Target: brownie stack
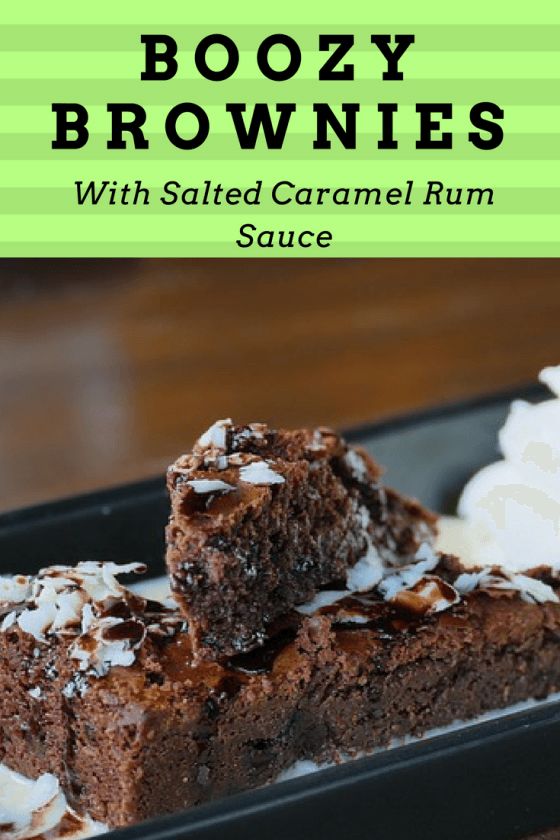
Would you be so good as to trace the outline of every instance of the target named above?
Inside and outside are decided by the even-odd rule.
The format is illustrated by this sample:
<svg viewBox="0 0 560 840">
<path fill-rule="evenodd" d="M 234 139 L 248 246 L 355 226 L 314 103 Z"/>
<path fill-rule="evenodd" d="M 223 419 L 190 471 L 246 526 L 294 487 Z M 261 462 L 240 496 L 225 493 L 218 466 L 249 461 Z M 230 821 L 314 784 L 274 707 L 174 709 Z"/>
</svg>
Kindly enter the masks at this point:
<svg viewBox="0 0 560 840">
<path fill-rule="evenodd" d="M 264 644 L 295 607 L 310 601 L 323 589 L 333 585 L 342 588 L 350 574 L 349 589 L 369 589 L 380 580 L 385 566 L 410 562 L 423 542 L 432 544 L 435 532 L 435 517 L 416 504 L 380 484 L 381 469 L 364 451 L 350 447 L 330 429 L 273 431 L 263 424 L 235 426 L 229 421 L 216 422 L 195 445 L 192 453 L 182 457 L 168 469 L 168 482 L 172 511 L 167 533 L 167 563 L 174 595 L 188 621 L 194 650 L 199 658 L 216 659 L 251 650 Z"/>
<path fill-rule="evenodd" d="M 556 581 L 539 575 L 510 575 L 502 569 L 464 571 L 457 560 L 434 553 L 435 518 L 418 504 L 381 485 L 379 468 L 364 451 L 350 447 L 330 430 L 273 431 L 261 424 L 238 426 L 226 420 L 215 424 L 167 473 L 172 510 L 167 531 L 167 560 L 176 606 L 140 599 L 116 581 L 120 568 L 98 564 L 49 568 L 35 578 L 0 579 L 0 760 L 33 778 L 45 771 L 56 773 L 73 806 L 110 825 L 124 825 L 268 783 L 298 760 L 334 761 L 385 745 L 395 736 L 412 735 L 530 697 L 542 697 L 560 686 L 560 611 Z"/>
</svg>

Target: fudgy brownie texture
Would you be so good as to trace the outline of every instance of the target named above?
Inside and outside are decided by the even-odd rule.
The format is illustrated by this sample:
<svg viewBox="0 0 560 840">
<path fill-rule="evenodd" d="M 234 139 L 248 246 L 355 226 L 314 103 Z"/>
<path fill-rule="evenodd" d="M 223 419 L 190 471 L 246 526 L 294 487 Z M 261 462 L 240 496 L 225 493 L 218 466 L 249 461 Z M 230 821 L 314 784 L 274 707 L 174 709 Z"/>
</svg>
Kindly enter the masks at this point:
<svg viewBox="0 0 560 840">
<path fill-rule="evenodd" d="M 555 591 L 546 584 L 520 575 L 511 579 L 499 572 L 463 573 L 454 559 L 427 554 L 425 559 L 385 577 L 376 589 L 361 595 L 330 591 L 331 602 L 308 615 L 290 611 L 277 626 L 275 636 L 262 647 L 219 663 L 194 660 L 190 637 L 175 614 L 163 606 L 144 601 L 112 584 L 107 592 L 97 577 L 82 584 L 84 570 L 45 571 L 41 582 L 30 580 L 23 601 L 14 589 L 4 601 L 0 645 L 0 761 L 32 778 L 45 771 L 56 774 L 74 806 L 113 826 L 124 825 L 268 783 L 297 760 L 333 761 L 384 745 L 396 736 L 412 735 L 531 697 L 541 697 L 560 688 L 560 608 Z M 54 601 L 50 579 L 58 577 L 75 585 L 59 584 Z M 59 600 L 76 592 L 82 601 Z"/>
<path fill-rule="evenodd" d="M 218 421 L 197 441 L 191 454 L 182 456 L 167 471 L 172 510 L 167 532 L 167 561 L 173 593 L 189 624 L 195 654 L 201 658 L 213 659 L 250 650 L 265 643 L 276 620 L 294 607 L 312 599 L 324 587 L 335 581 L 345 581 L 351 590 L 370 588 L 381 576 L 384 567 L 409 562 L 423 542 L 432 543 L 435 531 L 435 517 L 415 502 L 380 484 L 381 469 L 364 450 L 350 447 L 330 429 L 275 431 L 262 424 L 237 426 L 228 421 Z"/>
</svg>

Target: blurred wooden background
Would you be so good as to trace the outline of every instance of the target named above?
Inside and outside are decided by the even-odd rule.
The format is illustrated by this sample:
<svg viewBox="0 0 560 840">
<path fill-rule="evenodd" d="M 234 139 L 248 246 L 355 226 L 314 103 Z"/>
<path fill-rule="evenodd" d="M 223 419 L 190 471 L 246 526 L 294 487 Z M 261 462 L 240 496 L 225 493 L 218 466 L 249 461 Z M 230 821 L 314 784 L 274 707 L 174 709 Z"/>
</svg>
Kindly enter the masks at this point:
<svg viewBox="0 0 560 840">
<path fill-rule="evenodd" d="M 136 260 L 15 260 L 0 262 L 0 509 L 6 509 L 158 473 L 214 419 L 225 416 L 290 425 L 322 423 L 342 426 L 534 380 L 541 365 L 560 362 L 560 262 L 551 260 L 358 260 L 354 261 Z"/>
</svg>

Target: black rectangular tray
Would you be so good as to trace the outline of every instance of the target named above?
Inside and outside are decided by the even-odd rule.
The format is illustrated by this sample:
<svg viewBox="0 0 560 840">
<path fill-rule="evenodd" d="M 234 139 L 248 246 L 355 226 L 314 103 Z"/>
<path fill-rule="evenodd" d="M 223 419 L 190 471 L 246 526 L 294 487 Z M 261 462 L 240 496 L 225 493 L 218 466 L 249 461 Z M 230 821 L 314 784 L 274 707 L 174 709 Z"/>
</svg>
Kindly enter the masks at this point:
<svg viewBox="0 0 560 840">
<path fill-rule="evenodd" d="M 453 840 L 511 840 L 560 824 L 560 702 L 552 702 L 348 763 L 307 776 L 232 797 L 179 814 L 104 835 L 109 840 L 180 840 L 262 840 L 345 840 L 352 837 L 373 840 L 419 840 L 423 838 Z M 167 514 L 167 498 L 160 478 L 0 515 L 0 572 L 32 572 L 45 565 L 91 559 L 136 560 L 148 563 L 152 575 L 163 574 L 163 528 Z M 388 469 L 388 482 L 442 512 L 451 511 L 460 488 L 476 468 L 497 458 L 496 436 L 512 398 L 540 399 L 547 393 L 541 388 L 531 388 L 348 430 L 347 437 L 366 446 Z"/>
</svg>

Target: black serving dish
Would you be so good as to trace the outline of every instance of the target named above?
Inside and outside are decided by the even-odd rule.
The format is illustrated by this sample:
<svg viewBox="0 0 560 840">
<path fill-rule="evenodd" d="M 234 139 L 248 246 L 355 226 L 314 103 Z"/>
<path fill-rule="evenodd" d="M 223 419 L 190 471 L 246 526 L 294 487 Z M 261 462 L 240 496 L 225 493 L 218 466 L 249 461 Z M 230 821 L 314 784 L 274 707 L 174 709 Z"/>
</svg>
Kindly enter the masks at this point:
<svg viewBox="0 0 560 840">
<path fill-rule="evenodd" d="M 552 702 L 384 752 L 304 777 L 225 799 L 175 815 L 104 835 L 114 840 L 262 840 L 349 840 L 355 838 L 386 840 L 463 840 L 511 840 L 560 824 L 558 781 L 560 774 L 560 702 Z M 91 559 L 136 560 L 148 563 L 152 575 L 162 574 L 163 530 L 168 508 L 162 478 L 147 481 L 0 515 L 0 573 L 33 571 L 43 565 Z M 350 429 L 346 437 L 367 447 L 388 468 L 387 479 L 394 487 L 419 497 L 424 503 L 442 512 L 451 511 L 459 489 L 474 471 L 497 457 L 496 435 L 513 397 L 538 400 L 547 394 L 542 388 L 532 388 Z"/>
</svg>

